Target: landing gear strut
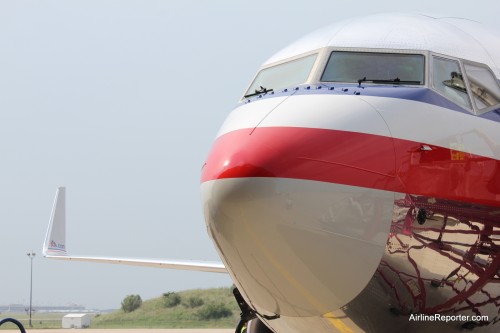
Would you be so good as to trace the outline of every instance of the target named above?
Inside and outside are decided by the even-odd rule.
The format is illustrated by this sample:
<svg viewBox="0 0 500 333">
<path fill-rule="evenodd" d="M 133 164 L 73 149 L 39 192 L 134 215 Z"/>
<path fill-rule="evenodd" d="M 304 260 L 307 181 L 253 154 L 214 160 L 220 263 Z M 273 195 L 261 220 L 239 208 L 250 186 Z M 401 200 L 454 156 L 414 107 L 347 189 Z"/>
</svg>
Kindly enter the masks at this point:
<svg viewBox="0 0 500 333">
<path fill-rule="evenodd" d="M 233 288 L 233 294 L 239 306 L 241 311 L 240 316 L 240 321 L 237 326 L 235 332 L 236 333 L 241 333 L 242 328 L 246 324 L 251 320 L 257 318 L 256 312 L 248 305 L 237 288 Z"/>
<path fill-rule="evenodd" d="M 240 316 L 240 321 L 236 328 L 235 333 L 240 333 L 245 324 L 250 323 L 246 333 L 273 333 L 257 316 L 257 312 L 250 307 L 246 302 L 237 288 L 233 288 L 233 294 L 239 306 L 241 311 Z M 272 320 L 280 317 L 279 315 L 269 316 L 258 314 L 263 318 L 268 320 Z"/>
</svg>

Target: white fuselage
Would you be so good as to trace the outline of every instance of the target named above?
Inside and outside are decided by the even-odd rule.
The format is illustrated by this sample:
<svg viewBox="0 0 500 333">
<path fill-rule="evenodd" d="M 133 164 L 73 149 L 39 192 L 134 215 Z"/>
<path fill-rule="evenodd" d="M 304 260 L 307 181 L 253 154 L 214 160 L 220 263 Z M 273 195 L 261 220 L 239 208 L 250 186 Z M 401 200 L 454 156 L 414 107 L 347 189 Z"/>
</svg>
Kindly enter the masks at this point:
<svg viewBox="0 0 500 333">
<path fill-rule="evenodd" d="M 259 83 L 261 90 L 251 91 L 229 115 L 219 132 L 202 174 L 202 192 L 206 223 L 210 234 L 235 284 L 247 302 L 271 328 L 279 332 L 308 332 L 399 331 L 408 325 L 408 317 L 393 318 L 391 311 L 406 315 L 429 311 L 486 314 L 495 320 L 498 308 L 494 300 L 500 293 L 499 285 L 492 282 L 499 264 L 497 237 L 500 225 L 500 102 L 478 115 L 475 102 L 470 102 L 470 110 L 436 88 L 432 82 L 439 61 L 459 36 L 440 44 L 434 38 L 405 40 L 404 33 L 417 37 L 419 27 L 430 23 L 435 31 L 457 32 L 429 17 L 389 15 L 341 24 L 313 35 L 279 53 L 263 66 L 263 70 L 317 53 L 306 81 L 294 86 L 271 90 Z M 418 84 L 378 84 L 321 81 L 330 52 L 346 52 L 417 54 L 425 59 L 425 79 Z M 447 54 L 452 58 L 486 63 L 498 80 L 498 62 L 484 59 L 482 51 L 468 51 L 462 54 Z M 466 270 L 453 273 L 468 282 L 459 287 L 445 278 L 458 266 Z M 419 329 L 455 330 L 454 326 L 440 323 L 430 326 L 424 323 Z M 431 281 L 441 281 L 442 287 L 433 289 L 428 286 Z M 419 227 L 429 219 L 437 221 L 435 226 Z M 478 294 L 488 292 L 489 300 L 478 300 Z M 456 305 L 465 301 L 472 305 L 466 309 Z M 476 237 L 463 242 L 461 233 Z M 391 20 L 398 22 L 398 29 L 391 29 Z M 493 323 L 481 323 L 490 330 Z M 359 36 L 371 36 L 368 42 Z"/>
</svg>

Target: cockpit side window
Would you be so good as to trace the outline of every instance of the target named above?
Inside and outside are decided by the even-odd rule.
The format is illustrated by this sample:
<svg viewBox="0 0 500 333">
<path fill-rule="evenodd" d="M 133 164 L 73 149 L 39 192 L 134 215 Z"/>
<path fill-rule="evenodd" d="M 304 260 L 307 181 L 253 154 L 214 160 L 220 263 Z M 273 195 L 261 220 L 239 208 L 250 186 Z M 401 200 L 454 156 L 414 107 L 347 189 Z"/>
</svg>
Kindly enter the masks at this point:
<svg viewBox="0 0 500 333">
<path fill-rule="evenodd" d="M 470 100 L 468 96 L 467 89 L 463 76 L 459 62 L 455 60 L 448 59 L 437 57 L 433 57 L 433 78 L 432 80 L 433 88 L 455 103 L 465 108 L 472 109 Z"/>
<path fill-rule="evenodd" d="M 313 54 L 301 58 L 267 68 L 264 69 L 259 72 L 245 94 L 246 97 L 287 87 L 291 87 L 306 82 L 308 78 L 318 54 Z"/>
<path fill-rule="evenodd" d="M 418 54 L 384 53 L 367 52 L 333 51 L 331 54 L 326 67 L 321 78 L 322 82 L 334 82 L 357 83 L 364 82 L 378 84 L 391 84 L 424 85 L 425 59 L 424 55 Z"/>
<path fill-rule="evenodd" d="M 484 113 L 491 107 L 500 104 L 500 88 L 497 80 L 491 72 L 485 67 L 470 63 L 465 62 L 464 65 L 465 72 L 468 80 L 471 95 L 478 114 Z"/>
</svg>

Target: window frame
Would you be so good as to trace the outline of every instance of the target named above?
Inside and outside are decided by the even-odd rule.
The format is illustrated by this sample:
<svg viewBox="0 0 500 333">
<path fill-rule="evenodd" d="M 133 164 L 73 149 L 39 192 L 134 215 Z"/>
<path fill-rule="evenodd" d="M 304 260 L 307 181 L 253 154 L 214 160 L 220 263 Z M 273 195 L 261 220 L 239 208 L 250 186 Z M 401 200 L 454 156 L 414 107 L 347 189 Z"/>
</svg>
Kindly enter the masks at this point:
<svg viewBox="0 0 500 333">
<path fill-rule="evenodd" d="M 446 55 L 435 53 L 432 52 L 430 56 L 429 79 L 429 88 L 447 100 L 457 105 L 470 113 L 475 114 L 474 109 L 474 105 L 472 101 L 471 97 L 469 93 L 470 89 L 467 78 L 466 79 L 465 69 L 462 62 L 462 59 Z M 434 59 L 436 58 L 444 59 L 444 60 L 457 62 L 459 66 L 463 79 L 466 89 L 466 94 L 469 101 L 470 107 L 456 103 L 456 102 L 433 86 L 435 70 L 434 72 Z"/>
<path fill-rule="evenodd" d="M 438 90 L 434 88 L 432 83 L 434 79 L 434 58 L 440 58 L 458 62 L 463 78 L 471 108 L 466 107 L 462 105 L 458 105 L 472 114 L 478 116 L 483 114 L 500 108 L 500 103 L 491 106 L 480 110 L 476 105 L 473 97 L 470 92 L 472 91 L 467 72 L 466 72 L 465 68 L 465 64 L 469 64 L 486 69 L 492 76 L 496 81 L 499 88 L 500 88 L 500 83 L 498 79 L 493 72 L 489 66 L 483 63 L 480 63 L 455 57 L 432 52 L 431 52 L 430 56 L 429 79 L 429 87 L 435 92 L 442 96 L 450 102 L 455 103 L 448 97 Z"/>
<path fill-rule="evenodd" d="M 472 88 L 471 84 L 469 80 L 469 76 L 466 71 L 465 66 L 467 64 L 482 68 L 489 72 L 495 81 L 500 90 L 500 83 L 498 79 L 493 72 L 490 67 L 485 64 L 467 60 L 461 58 L 461 63 L 463 70 L 466 85 L 468 91 L 472 92 Z M 479 115 L 495 110 L 500 108 L 500 102 L 491 106 L 481 109 L 477 107 L 475 99 L 471 94 L 470 98 L 474 112 L 474 114 Z"/>
<path fill-rule="evenodd" d="M 316 59 L 315 59 L 308 76 L 306 80 L 301 84 L 310 84 L 314 75 L 318 69 L 318 64 L 322 54 L 323 50 L 321 49 L 317 49 L 291 57 L 278 61 L 268 64 L 259 68 L 246 88 L 242 97 L 241 96 L 241 100 L 245 100 L 249 97 L 244 97 L 260 73 L 264 70 L 280 65 L 301 59 L 309 56 L 316 55 Z"/>
<path fill-rule="evenodd" d="M 429 51 L 413 49 L 399 49 L 381 48 L 377 49 L 357 47 L 340 47 L 330 46 L 316 49 L 291 57 L 268 64 L 259 68 L 246 87 L 240 101 L 248 99 L 245 95 L 261 71 L 265 69 L 292 61 L 315 54 L 317 54 L 316 60 L 312 67 L 307 80 L 303 84 L 317 84 L 322 85 L 331 83 L 333 82 L 320 81 L 332 52 L 336 51 L 341 52 L 353 52 L 376 53 L 386 53 L 403 54 L 420 55 L 424 56 L 424 82 L 420 85 L 412 85 L 398 84 L 398 86 L 413 87 L 420 88 L 425 87 L 429 87 L 429 75 L 430 67 L 429 63 L 430 53 Z M 334 83 L 347 84 L 354 84 L 351 82 L 336 82 Z M 373 83 L 363 83 L 369 85 Z M 382 85 L 376 83 L 373 85 Z"/>
</svg>

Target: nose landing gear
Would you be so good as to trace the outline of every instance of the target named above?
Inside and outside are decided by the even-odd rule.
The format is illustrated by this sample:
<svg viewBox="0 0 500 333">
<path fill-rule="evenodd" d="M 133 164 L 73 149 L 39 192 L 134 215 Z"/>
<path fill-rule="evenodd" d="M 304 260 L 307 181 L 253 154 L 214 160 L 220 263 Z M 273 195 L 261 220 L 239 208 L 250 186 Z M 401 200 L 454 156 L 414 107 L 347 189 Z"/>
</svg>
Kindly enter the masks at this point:
<svg viewBox="0 0 500 333">
<path fill-rule="evenodd" d="M 257 316 L 257 312 L 250 307 L 246 302 L 237 288 L 233 288 L 233 294 L 239 306 L 241 311 L 240 316 L 240 321 L 236 328 L 235 333 L 273 333 Z M 280 317 L 279 315 L 269 316 L 259 314 L 263 319 L 270 320 L 277 319 Z M 246 326 L 246 331 L 242 330 Z"/>
<path fill-rule="evenodd" d="M 245 333 L 273 333 L 260 319 L 256 318 L 256 319 L 251 320 L 248 324 L 247 332 Z"/>
</svg>

